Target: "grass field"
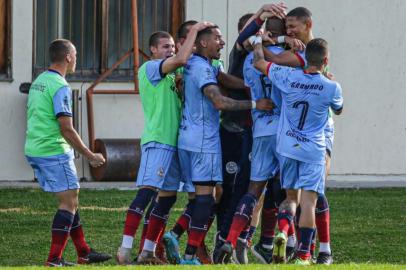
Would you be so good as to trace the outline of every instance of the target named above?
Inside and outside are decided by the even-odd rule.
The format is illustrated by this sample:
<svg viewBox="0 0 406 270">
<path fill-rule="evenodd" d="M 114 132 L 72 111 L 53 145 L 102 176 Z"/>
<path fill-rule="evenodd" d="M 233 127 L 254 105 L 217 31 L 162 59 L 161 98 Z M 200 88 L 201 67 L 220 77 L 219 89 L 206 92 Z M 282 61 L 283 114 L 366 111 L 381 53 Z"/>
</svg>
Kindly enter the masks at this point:
<svg viewBox="0 0 406 270">
<path fill-rule="evenodd" d="M 329 190 L 327 194 L 330 204 L 332 220 L 331 225 L 332 245 L 336 266 L 328 269 L 406 269 L 406 188 L 392 189 L 348 190 Z M 38 189 L 0 189 L 0 268 L 7 266 L 19 266 L 42 265 L 47 256 L 50 240 L 50 226 L 55 210 L 56 203 L 51 194 L 44 193 Z M 135 195 L 135 191 L 104 190 L 106 191 L 82 190 L 80 196 L 80 211 L 85 231 L 88 241 L 95 249 L 115 254 L 121 240 L 121 236 L 126 210 Z M 186 196 L 179 195 L 177 203 L 170 216 L 169 228 L 180 214 L 186 201 Z M 75 261 L 75 254 L 73 245 L 69 242 L 64 256 L 67 261 Z M 210 266 L 206 269 L 243 269 L 239 266 Z M 294 266 L 267 266 L 266 269 L 294 269 Z M 206 242 L 211 246 L 214 231 L 212 227 Z M 263 265 L 248 265 L 244 269 L 264 269 Z M 120 269 L 120 267 L 111 267 L 116 263 L 112 259 L 109 263 L 105 264 L 106 268 Z M 314 269 L 327 269 L 327 268 L 313 266 Z M 175 269 L 175 267 L 162 267 L 162 269 Z M 149 267 L 136 267 L 140 269 L 149 269 Z"/>
</svg>

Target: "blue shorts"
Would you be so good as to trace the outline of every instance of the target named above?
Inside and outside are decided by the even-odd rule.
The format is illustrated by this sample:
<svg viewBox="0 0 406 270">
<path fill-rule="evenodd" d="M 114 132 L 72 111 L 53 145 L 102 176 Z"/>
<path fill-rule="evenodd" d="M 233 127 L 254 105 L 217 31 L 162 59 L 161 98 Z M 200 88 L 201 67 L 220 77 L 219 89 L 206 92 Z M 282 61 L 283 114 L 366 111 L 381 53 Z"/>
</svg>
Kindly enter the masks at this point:
<svg viewBox="0 0 406 270">
<path fill-rule="evenodd" d="M 325 174 L 325 164 L 314 164 L 303 162 L 282 156 L 280 156 L 281 178 L 282 189 L 293 189 L 297 190 L 301 189 L 309 191 L 314 191 L 320 194 L 324 194 L 325 180 L 324 182 Z"/>
<path fill-rule="evenodd" d="M 73 160 L 74 158 L 74 154 L 73 150 L 68 153 L 44 157 L 35 157 L 25 156 L 28 162 L 34 170 L 34 174 L 38 181 L 40 186 L 44 191 L 56 193 L 71 190 L 79 189 L 80 187 L 75 165 Z"/>
<path fill-rule="evenodd" d="M 141 160 L 136 183 L 137 186 L 149 186 L 168 191 L 177 191 L 179 187 L 179 183 L 181 178 L 177 148 L 175 147 L 155 142 L 150 142 L 141 146 Z"/>
<path fill-rule="evenodd" d="M 195 192 L 195 188 L 192 182 L 191 181 L 187 182 L 182 182 L 184 181 L 180 182 L 180 186 L 178 190 L 178 192 L 189 192 L 187 193 Z"/>
<path fill-rule="evenodd" d="M 327 137 L 326 135 L 325 139 L 326 145 L 326 149 L 329 154 L 330 158 L 331 157 L 332 149 L 333 149 L 334 135 L 330 137 Z"/>
<path fill-rule="evenodd" d="M 186 183 L 195 182 L 204 182 L 209 181 L 222 182 L 222 163 L 221 154 L 206 153 L 194 152 L 186 150 L 180 149 L 178 151 L 179 155 L 180 165 L 182 172 L 182 177 Z"/>
<path fill-rule="evenodd" d="M 251 181 L 266 181 L 271 178 L 272 178 L 278 173 L 279 169 L 279 155 L 276 151 L 276 134 L 271 136 L 267 136 L 254 138 L 252 147 L 251 166 L 251 172 L 250 177 Z"/>
</svg>

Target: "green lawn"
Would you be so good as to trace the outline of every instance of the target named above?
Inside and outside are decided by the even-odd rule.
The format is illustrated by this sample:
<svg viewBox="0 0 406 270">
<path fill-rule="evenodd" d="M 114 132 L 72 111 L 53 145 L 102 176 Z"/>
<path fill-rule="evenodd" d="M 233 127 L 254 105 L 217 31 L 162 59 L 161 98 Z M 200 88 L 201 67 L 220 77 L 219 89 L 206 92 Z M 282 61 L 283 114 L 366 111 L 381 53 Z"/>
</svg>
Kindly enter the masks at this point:
<svg viewBox="0 0 406 270">
<path fill-rule="evenodd" d="M 332 245 L 336 264 L 343 264 L 330 269 L 406 269 L 406 265 L 396 266 L 386 264 L 406 264 L 406 188 L 393 189 L 347 190 L 328 190 L 327 195 L 330 202 L 331 213 Z M 0 189 L 0 268 L 7 266 L 19 266 L 42 265 L 47 256 L 50 240 L 50 227 L 56 207 L 56 202 L 51 194 L 44 193 L 38 189 Z M 135 191 L 108 190 L 104 191 L 82 190 L 80 196 L 80 211 L 85 231 L 88 241 L 95 249 L 115 254 L 120 242 L 126 209 L 135 195 Z M 186 201 L 186 196 L 179 195 L 177 203 L 170 216 L 169 227 L 182 211 Z M 64 256 L 66 260 L 75 261 L 75 254 L 73 245 L 69 242 Z M 237 269 L 237 266 L 213 266 L 209 268 L 228 269 Z M 277 267 L 267 266 L 266 269 L 295 269 L 291 266 Z M 206 242 L 211 246 L 214 230 L 213 228 L 209 234 Z M 244 266 L 244 269 L 264 269 L 261 265 Z M 106 266 L 115 264 L 113 259 Z M 176 269 L 173 267 L 162 267 L 166 269 Z M 312 267 L 317 270 L 326 268 Z M 140 267 L 136 268 L 148 269 L 148 267 Z M 191 267 L 181 267 L 187 269 Z"/>
</svg>

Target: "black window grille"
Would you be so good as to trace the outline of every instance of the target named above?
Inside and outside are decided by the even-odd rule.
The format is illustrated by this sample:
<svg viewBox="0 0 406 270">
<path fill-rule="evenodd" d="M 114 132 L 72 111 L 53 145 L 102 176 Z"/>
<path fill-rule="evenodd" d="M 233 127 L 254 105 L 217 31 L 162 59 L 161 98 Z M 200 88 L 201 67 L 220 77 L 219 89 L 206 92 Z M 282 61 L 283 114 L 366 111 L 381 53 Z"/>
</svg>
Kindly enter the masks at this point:
<svg viewBox="0 0 406 270">
<path fill-rule="evenodd" d="M 49 42 L 57 38 L 66 38 L 73 42 L 77 50 L 77 63 L 76 72 L 70 76 L 69 80 L 88 81 L 96 79 L 99 75 L 109 68 L 126 52 L 133 47 L 132 28 L 131 0 L 34 0 L 35 15 L 34 36 L 34 56 L 33 77 L 46 70 L 49 64 L 48 51 Z M 137 0 L 138 16 L 139 48 L 148 54 L 148 39 L 151 33 L 158 30 L 171 32 L 173 28 L 172 12 L 173 0 Z M 113 81 L 133 81 L 133 59 L 130 57 L 118 67 L 107 80 Z M 139 63 L 143 61 L 142 56 Z"/>
<path fill-rule="evenodd" d="M 11 8 L 11 0 L 0 0 L 0 81 L 11 81 L 12 76 L 11 69 L 11 53 L 12 49 L 11 44 L 11 13 L 12 15 Z"/>
</svg>

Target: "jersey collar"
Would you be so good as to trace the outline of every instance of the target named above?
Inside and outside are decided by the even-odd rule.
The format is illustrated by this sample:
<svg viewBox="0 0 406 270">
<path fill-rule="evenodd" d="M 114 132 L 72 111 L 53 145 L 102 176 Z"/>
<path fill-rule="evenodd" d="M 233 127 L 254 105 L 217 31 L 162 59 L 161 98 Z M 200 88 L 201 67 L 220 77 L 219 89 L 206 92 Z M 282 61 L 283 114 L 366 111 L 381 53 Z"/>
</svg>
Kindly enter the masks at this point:
<svg viewBox="0 0 406 270">
<path fill-rule="evenodd" d="M 194 53 L 194 55 L 204 59 L 205 61 L 209 62 L 209 59 L 206 57 L 200 54 L 196 53 Z"/>
<path fill-rule="evenodd" d="M 63 77 L 61 73 L 53 69 L 48 69 L 49 72 L 52 72 L 57 74 L 61 76 L 62 77 Z"/>
</svg>

